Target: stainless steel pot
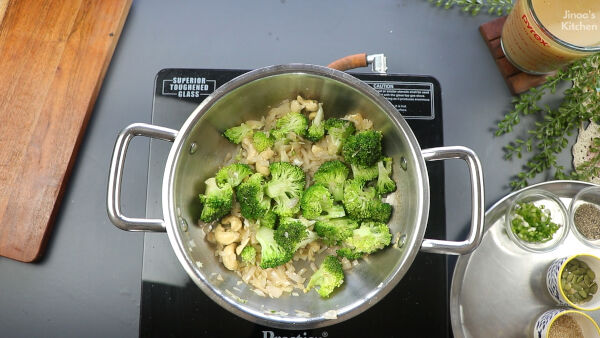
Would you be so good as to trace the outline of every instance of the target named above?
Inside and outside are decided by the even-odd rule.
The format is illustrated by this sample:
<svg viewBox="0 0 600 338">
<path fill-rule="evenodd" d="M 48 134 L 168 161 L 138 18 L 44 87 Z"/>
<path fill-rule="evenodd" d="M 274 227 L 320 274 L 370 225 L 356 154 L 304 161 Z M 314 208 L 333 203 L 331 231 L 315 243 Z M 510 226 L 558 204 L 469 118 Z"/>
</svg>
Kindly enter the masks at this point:
<svg viewBox="0 0 600 338">
<path fill-rule="evenodd" d="M 339 71 L 315 65 L 292 64 L 261 68 L 238 77 L 218 89 L 197 107 L 179 131 L 153 125 L 137 123 L 126 127 L 117 138 L 110 169 L 107 201 L 109 218 L 119 228 L 129 231 L 166 231 L 176 256 L 192 280 L 213 300 L 231 312 L 253 322 L 273 327 L 299 329 L 322 327 L 346 320 L 369 308 L 387 294 L 403 277 L 419 251 L 446 254 L 467 254 L 477 247 L 482 237 L 484 193 L 481 164 L 474 152 L 464 147 L 444 147 L 421 150 L 412 132 L 405 121 L 391 104 L 370 87 L 354 77 Z M 285 295 L 278 299 L 265 298 L 256 294 L 245 284 L 237 285 L 238 276 L 224 268 L 214 255 L 214 247 L 203 239 L 203 232 L 196 224 L 200 207 L 196 197 L 203 189 L 203 182 L 221 166 L 227 153 L 236 149 L 220 133 L 225 129 L 250 119 L 255 119 L 266 113 L 267 108 L 296 95 L 318 100 L 323 103 L 329 116 L 340 116 L 350 112 L 359 112 L 372 121 L 377 129 L 383 132 L 385 153 L 394 158 L 394 176 L 398 189 L 386 199 L 395 208 L 389 224 L 392 232 L 406 234 L 405 245 L 399 249 L 391 247 L 377 253 L 348 272 L 343 287 L 328 299 L 321 299 L 315 291 L 295 297 Z M 429 184 L 425 162 L 455 158 L 466 160 L 471 178 L 472 214 L 471 227 L 467 239 L 461 242 L 427 239 L 423 239 L 429 212 Z M 145 136 L 173 142 L 165 167 L 162 189 L 163 219 L 143 219 L 126 217 L 121 212 L 120 205 L 122 172 L 128 145 L 134 136 Z M 406 161 L 406 171 L 399 166 L 402 156 Z M 190 151 L 192 144 L 198 145 L 196 151 Z"/>
</svg>

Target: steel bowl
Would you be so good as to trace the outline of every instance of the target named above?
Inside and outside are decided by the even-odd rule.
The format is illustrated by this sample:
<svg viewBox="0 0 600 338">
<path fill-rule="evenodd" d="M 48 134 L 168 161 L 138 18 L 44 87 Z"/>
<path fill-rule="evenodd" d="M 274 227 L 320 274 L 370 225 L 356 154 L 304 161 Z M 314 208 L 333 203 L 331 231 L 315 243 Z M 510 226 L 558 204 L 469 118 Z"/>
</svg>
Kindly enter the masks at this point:
<svg viewBox="0 0 600 338">
<path fill-rule="evenodd" d="M 422 150 L 406 122 L 393 106 L 374 89 L 352 76 L 339 71 L 315 65 L 293 64 L 266 67 L 243 74 L 220 87 L 194 110 L 179 131 L 153 125 L 137 123 L 126 127 L 117 138 L 110 167 L 107 203 L 109 217 L 116 226 L 127 231 L 166 231 L 177 258 L 191 279 L 213 300 L 234 314 L 256 323 L 277 328 L 302 329 L 322 327 L 344 321 L 368 309 L 388 293 L 402 279 L 419 251 L 444 254 L 467 254 L 477 247 L 482 237 L 484 193 L 481 164 L 473 151 L 464 147 L 443 147 Z M 397 185 L 397 191 L 385 198 L 395 208 L 389 224 L 392 234 L 404 234 L 404 244 L 398 248 L 391 247 L 374 254 L 348 272 L 343 286 L 328 299 L 321 299 L 315 291 L 297 296 L 284 295 L 277 299 L 259 296 L 246 284 L 237 284 L 241 279 L 222 265 L 214 255 L 214 247 L 203 239 L 205 234 L 197 224 L 200 208 L 197 195 L 204 190 L 203 183 L 223 164 L 226 154 L 236 149 L 221 134 L 223 130 L 250 119 L 257 119 L 283 100 L 293 98 L 299 95 L 322 102 L 329 117 L 342 116 L 350 112 L 359 112 L 374 123 L 374 127 L 383 132 L 384 152 L 394 159 L 393 177 Z M 429 184 L 425 161 L 457 158 L 466 161 L 470 172 L 472 217 L 470 230 L 466 240 L 457 242 L 424 238 L 429 210 Z M 165 167 L 162 189 L 163 219 L 142 219 L 123 216 L 120 207 L 120 192 L 123 167 L 128 145 L 134 136 L 145 136 L 173 142 Z"/>
</svg>

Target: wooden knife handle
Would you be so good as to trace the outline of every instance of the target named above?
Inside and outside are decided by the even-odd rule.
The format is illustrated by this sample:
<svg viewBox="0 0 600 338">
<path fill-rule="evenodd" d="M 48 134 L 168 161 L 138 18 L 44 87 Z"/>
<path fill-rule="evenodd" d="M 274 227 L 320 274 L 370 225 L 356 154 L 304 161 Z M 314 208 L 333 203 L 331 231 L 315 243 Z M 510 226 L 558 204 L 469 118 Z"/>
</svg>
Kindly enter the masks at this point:
<svg viewBox="0 0 600 338">
<path fill-rule="evenodd" d="M 356 68 L 365 67 L 367 66 L 367 57 L 366 53 L 356 54 L 347 56 L 339 59 L 330 63 L 327 67 L 338 70 L 344 71 Z"/>
</svg>

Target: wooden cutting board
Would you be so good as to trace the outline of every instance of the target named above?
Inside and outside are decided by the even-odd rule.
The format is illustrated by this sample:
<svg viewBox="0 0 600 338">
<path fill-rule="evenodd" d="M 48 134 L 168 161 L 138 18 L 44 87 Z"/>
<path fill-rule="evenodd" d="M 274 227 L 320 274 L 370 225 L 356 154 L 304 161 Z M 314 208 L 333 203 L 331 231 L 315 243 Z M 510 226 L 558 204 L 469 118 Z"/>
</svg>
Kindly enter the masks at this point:
<svg viewBox="0 0 600 338">
<path fill-rule="evenodd" d="M 24 262 L 30 262 L 40 257 L 45 244 L 81 140 L 101 84 L 131 4 L 130 0 L 0 0 L 0 255 Z"/>
</svg>

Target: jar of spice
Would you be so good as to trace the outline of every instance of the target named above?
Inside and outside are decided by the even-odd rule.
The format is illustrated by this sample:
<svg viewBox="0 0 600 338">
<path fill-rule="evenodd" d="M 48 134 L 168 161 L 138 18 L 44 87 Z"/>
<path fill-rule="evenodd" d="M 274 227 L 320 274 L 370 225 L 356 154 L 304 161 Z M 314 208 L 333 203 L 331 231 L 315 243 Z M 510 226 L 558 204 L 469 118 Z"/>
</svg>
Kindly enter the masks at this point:
<svg viewBox="0 0 600 338">
<path fill-rule="evenodd" d="M 569 210 L 571 227 L 573 231 L 578 238 L 589 246 L 593 247 L 600 248 L 600 186 L 595 186 L 583 189 L 573 198 Z"/>
</svg>

